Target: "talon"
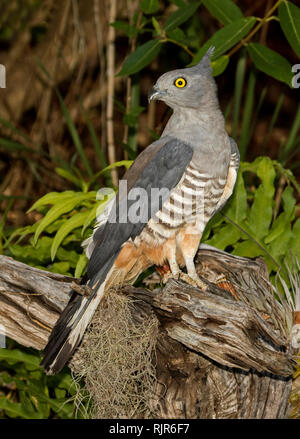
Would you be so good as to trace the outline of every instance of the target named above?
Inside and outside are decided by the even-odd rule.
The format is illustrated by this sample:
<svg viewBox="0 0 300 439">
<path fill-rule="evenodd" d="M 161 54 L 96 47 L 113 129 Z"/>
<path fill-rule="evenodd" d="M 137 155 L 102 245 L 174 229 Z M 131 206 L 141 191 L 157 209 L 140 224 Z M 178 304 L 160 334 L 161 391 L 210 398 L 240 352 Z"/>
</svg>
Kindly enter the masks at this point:
<svg viewBox="0 0 300 439">
<path fill-rule="evenodd" d="M 191 276 L 185 273 L 181 272 L 180 275 L 180 279 L 193 286 L 201 288 L 204 291 L 208 290 L 207 289 L 207 285 L 196 275 L 195 277 L 191 277 Z"/>
<path fill-rule="evenodd" d="M 167 263 L 163 264 L 165 265 L 159 266 L 154 267 L 159 274 L 161 278 L 163 284 L 165 284 L 168 280 L 168 279 L 172 277 L 172 275 L 169 264 Z"/>
<path fill-rule="evenodd" d="M 170 271 L 169 273 L 165 273 L 162 277 L 162 283 L 165 284 L 166 284 L 169 279 L 174 278 L 174 276 Z"/>
</svg>

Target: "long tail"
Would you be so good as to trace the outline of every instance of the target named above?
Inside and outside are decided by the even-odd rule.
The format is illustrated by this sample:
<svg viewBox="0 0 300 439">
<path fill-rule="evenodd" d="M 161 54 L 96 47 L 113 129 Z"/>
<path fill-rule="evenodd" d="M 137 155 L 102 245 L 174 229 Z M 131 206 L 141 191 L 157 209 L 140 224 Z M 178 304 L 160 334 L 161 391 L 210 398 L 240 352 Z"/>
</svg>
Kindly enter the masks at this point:
<svg viewBox="0 0 300 439">
<path fill-rule="evenodd" d="M 103 267 L 97 277 L 97 281 L 92 283 L 87 284 L 92 288 L 93 292 L 89 297 L 81 296 L 73 291 L 70 301 L 60 316 L 55 325 L 43 353 L 43 359 L 41 363 L 47 373 L 52 374 L 58 373 L 64 366 L 70 358 L 82 339 L 84 333 L 106 291 L 108 286 L 111 286 L 114 282 L 113 276 L 114 270 L 114 261 L 117 255 L 114 255 Z"/>
</svg>

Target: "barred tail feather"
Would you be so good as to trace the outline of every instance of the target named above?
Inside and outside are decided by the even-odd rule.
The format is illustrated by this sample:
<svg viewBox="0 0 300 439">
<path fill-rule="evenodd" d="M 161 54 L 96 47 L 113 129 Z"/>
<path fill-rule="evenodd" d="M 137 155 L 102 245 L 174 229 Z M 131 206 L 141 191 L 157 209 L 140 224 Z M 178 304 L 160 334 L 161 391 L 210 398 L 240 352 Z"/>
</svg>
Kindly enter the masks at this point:
<svg viewBox="0 0 300 439">
<path fill-rule="evenodd" d="M 105 293 L 107 290 L 106 286 L 112 286 L 113 282 L 114 265 L 111 260 L 109 266 L 104 267 L 100 276 L 97 276 L 99 288 L 95 289 L 91 296 L 87 297 L 81 296 L 74 292 L 68 304 L 60 316 L 55 325 L 43 353 L 43 359 L 41 364 L 49 375 L 58 373 L 68 361 L 72 355 L 74 351 L 81 341 L 84 333 Z"/>
</svg>

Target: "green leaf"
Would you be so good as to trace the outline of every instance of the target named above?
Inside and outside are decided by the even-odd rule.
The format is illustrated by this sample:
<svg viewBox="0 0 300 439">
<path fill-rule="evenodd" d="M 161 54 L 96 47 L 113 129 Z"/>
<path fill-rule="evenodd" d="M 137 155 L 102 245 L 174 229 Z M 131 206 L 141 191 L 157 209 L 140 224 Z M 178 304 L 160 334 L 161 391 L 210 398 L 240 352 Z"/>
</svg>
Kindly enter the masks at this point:
<svg viewBox="0 0 300 439">
<path fill-rule="evenodd" d="M 156 12 L 159 8 L 160 7 L 159 2 L 159 0 L 143 0 L 140 2 L 140 6 L 142 10 L 145 14 L 152 14 Z"/>
<path fill-rule="evenodd" d="M 60 274 L 65 275 L 71 275 L 70 271 L 70 263 L 66 261 L 61 261 L 63 262 L 57 262 L 47 267 L 47 270 L 51 272 Z"/>
<path fill-rule="evenodd" d="M 53 192 L 49 193 L 42 197 L 33 204 L 33 206 L 26 212 L 28 213 L 42 206 L 45 206 L 51 204 L 55 204 L 58 202 L 60 202 L 69 198 L 73 198 L 73 197 L 75 193 L 74 191 L 65 191 L 63 192 Z"/>
<path fill-rule="evenodd" d="M 77 228 L 82 226 L 85 222 L 90 212 L 88 211 L 84 211 L 86 212 L 81 212 L 74 215 L 69 219 L 65 221 L 63 225 L 58 231 L 55 236 L 51 247 L 51 257 L 52 261 L 54 260 L 57 250 L 60 245 L 66 236 L 73 230 Z"/>
<path fill-rule="evenodd" d="M 56 173 L 67 180 L 71 181 L 76 186 L 81 188 L 82 186 L 82 184 L 79 178 L 78 178 L 73 174 L 69 171 L 65 169 L 61 168 L 55 168 Z"/>
<path fill-rule="evenodd" d="M 294 215 L 294 210 L 296 202 L 296 200 L 293 194 L 293 189 L 289 184 L 284 190 L 282 194 L 283 208 L 285 213 L 292 219 Z"/>
<path fill-rule="evenodd" d="M 300 103 L 295 114 L 293 123 L 289 130 L 289 133 L 288 138 L 285 145 L 280 158 L 281 160 L 285 158 L 297 148 L 299 149 L 299 145 L 297 141 L 297 137 L 296 137 L 299 131 L 300 123 Z"/>
<path fill-rule="evenodd" d="M 114 163 L 108 166 L 97 173 L 96 173 L 90 181 L 90 184 L 97 180 L 99 177 L 100 176 L 106 172 L 116 167 L 120 167 L 125 166 L 127 170 L 128 169 L 129 169 L 133 162 L 133 160 L 123 160 Z"/>
<path fill-rule="evenodd" d="M 296 201 L 293 195 L 293 190 L 291 186 L 287 186 L 282 194 L 283 210 L 284 210 L 276 219 L 273 224 L 270 232 L 267 236 L 264 241 L 266 244 L 270 243 L 279 237 L 282 239 L 281 236 L 287 228 L 289 228 L 294 216 L 294 212 Z"/>
<path fill-rule="evenodd" d="M 247 215 L 247 195 L 245 187 L 244 182 L 243 176 L 241 171 L 239 171 L 236 183 L 232 197 L 229 202 L 225 209 L 226 215 L 234 221 L 240 225 Z"/>
<path fill-rule="evenodd" d="M 117 76 L 125 76 L 131 75 L 140 71 L 152 61 L 158 54 L 161 48 L 162 42 L 159 40 L 152 40 L 140 46 L 132 53 L 127 57 L 123 65 L 121 70 Z"/>
<path fill-rule="evenodd" d="M 288 215 L 284 212 L 283 211 L 276 219 L 269 233 L 264 240 L 264 241 L 267 245 L 282 235 L 287 227 L 290 225 L 290 219 Z"/>
<path fill-rule="evenodd" d="M 254 258 L 260 256 L 265 256 L 265 252 L 253 241 L 251 239 L 247 239 L 247 240 L 238 243 L 234 245 L 234 249 L 232 253 L 232 254 L 243 257 Z"/>
<path fill-rule="evenodd" d="M 26 140 L 27 142 L 31 142 L 32 141 L 30 137 L 25 133 L 24 133 L 11 122 L 7 120 L 0 117 L 0 123 L 11 130 L 13 134 L 16 134 L 20 136 Z"/>
<path fill-rule="evenodd" d="M 183 7 L 187 5 L 186 4 L 184 0 L 170 0 L 170 3 L 172 3 L 179 7 Z"/>
<path fill-rule="evenodd" d="M 35 247 L 31 245 L 22 246 L 15 244 L 8 246 L 9 251 L 16 259 L 24 262 L 28 264 L 33 265 L 40 264 L 38 265 L 47 264 L 50 260 L 50 249 L 52 242 L 52 238 L 51 238 L 45 236 L 39 239 Z"/>
<path fill-rule="evenodd" d="M 123 122 L 130 127 L 135 127 L 138 119 L 139 114 L 145 109 L 145 107 L 137 106 L 138 107 L 131 108 L 129 113 L 126 113 L 123 117 Z"/>
<path fill-rule="evenodd" d="M 186 43 L 186 38 L 187 40 L 185 33 L 179 28 L 175 28 L 175 29 L 168 31 L 168 37 L 174 40 L 175 41 L 183 43 Z"/>
<path fill-rule="evenodd" d="M 217 31 L 201 48 L 195 55 L 191 65 L 197 64 L 202 58 L 209 48 L 209 47 L 214 46 L 215 50 L 212 55 L 212 61 L 218 58 L 245 37 L 249 32 L 252 28 L 256 22 L 256 17 L 248 17 L 246 18 L 242 18 L 227 25 L 223 28 Z"/>
<path fill-rule="evenodd" d="M 135 25 L 131 25 L 127 22 L 123 21 L 117 21 L 110 23 L 110 25 L 118 30 L 120 30 L 124 32 L 127 36 L 129 38 L 133 38 L 137 36 L 138 34 L 138 30 Z"/>
<path fill-rule="evenodd" d="M 4 360 L 8 362 L 10 364 L 14 364 L 18 362 L 20 362 L 25 363 L 25 364 L 30 370 L 33 369 L 39 368 L 40 360 L 40 359 L 37 355 L 33 355 L 25 352 L 18 349 L 0 349 L 0 360 Z"/>
<path fill-rule="evenodd" d="M 50 405 L 51 407 L 55 412 L 68 418 L 72 417 L 72 415 L 74 408 L 73 404 L 67 404 L 65 399 L 63 400 L 57 400 L 53 398 L 51 398 L 47 395 L 45 393 L 41 393 L 39 387 L 39 383 L 35 380 L 31 380 L 28 385 L 30 393 L 34 395 L 38 395 L 38 398 L 40 402 L 46 403 Z"/>
<path fill-rule="evenodd" d="M 8 416 L 13 417 L 18 417 L 18 416 L 25 419 L 29 419 L 31 418 L 26 411 L 21 403 L 17 403 L 9 401 L 9 400 L 4 397 L 0 397 L 0 409 L 6 411 Z"/>
<path fill-rule="evenodd" d="M 152 16 L 152 24 L 157 34 L 157 35 L 161 35 L 162 34 L 162 30 L 159 23 L 154 16 L 153 18 Z"/>
<path fill-rule="evenodd" d="M 209 10 L 211 14 L 219 20 L 222 24 L 226 25 L 243 17 L 243 14 L 239 7 L 231 0 L 203 0 L 204 6 Z"/>
<path fill-rule="evenodd" d="M 231 224 L 226 224 L 225 226 L 220 228 L 211 239 L 207 240 L 206 243 L 210 245 L 214 246 L 224 251 L 227 246 L 235 244 L 239 239 L 241 234 L 240 230 Z"/>
<path fill-rule="evenodd" d="M 291 239 L 290 243 L 289 250 L 296 255 L 299 259 L 300 261 L 300 218 L 298 218 L 295 222 L 293 226 Z"/>
<path fill-rule="evenodd" d="M 258 43 L 250 43 L 247 47 L 250 56 L 256 67 L 260 70 L 272 77 L 286 83 L 291 87 L 292 78 L 293 76 L 290 63 L 281 55 L 269 48 L 265 46 Z"/>
<path fill-rule="evenodd" d="M 258 161 L 257 172 L 257 176 L 261 179 L 261 183 L 255 191 L 253 204 L 252 204 L 249 216 L 249 227 L 254 234 L 255 238 L 259 240 L 264 238 L 267 234 L 272 220 L 273 211 L 272 206 L 275 189 L 274 187 L 275 171 L 272 161 L 268 157 L 263 157 Z"/>
<path fill-rule="evenodd" d="M 300 58 L 300 9 L 296 5 L 289 1 L 285 0 L 280 3 L 278 11 L 279 18 L 281 27 L 287 39 L 291 46 Z"/>
<path fill-rule="evenodd" d="M 83 272 L 86 267 L 88 260 L 88 259 L 85 253 L 81 254 L 78 260 L 75 271 L 75 278 L 77 278 L 81 277 Z"/>
<path fill-rule="evenodd" d="M 229 58 L 227 55 L 223 55 L 215 61 L 212 61 L 211 65 L 212 67 L 212 73 L 214 77 L 218 76 L 224 72 L 229 62 Z"/>
<path fill-rule="evenodd" d="M 56 258 L 60 261 L 69 263 L 71 268 L 75 268 L 76 267 L 79 255 L 74 250 L 64 249 L 63 247 L 59 247 L 57 251 L 57 255 Z"/>
<path fill-rule="evenodd" d="M 202 1 L 197 1 L 199 2 L 192 3 L 179 8 L 179 9 L 169 16 L 164 25 L 164 30 L 167 32 L 179 26 L 188 20 L 196 11 L 200 5 Z"/>
<path fill-rule="evenodd" d="M 61 107 L 64 116 L 71 136 L 73 140 L 75 146 L 84 166 L 85 166 L 87 172 L 90 178 L 93 176 L 93 173 L 85 152 L 77 130 L 71 118 L 70 114 L 60 93 L 58 89 L 56 89 L 56 91 Z"/>
<path fill-rule="evenodd" d="M 96 192 L 89 192 L 87 193 L 81 193 L 75 194 L 72 198 L 68 198 L 57 203 L 48 211 L 44 218 L 40 222 L 38 227 L 35 232 L 34 239 L 34 243 L 36 243 L 40 235 L 45 229 L 48 225 L 52 223 L 58 218 L 62 215 L 69 212 L 74 209 L 77 205 L 83 201 L 91 199 L 96 199 Z"/>
<path fill-rule="evenodd" d="M 10 140 L 2 138 L 0 138 L 0 146 L 9 151 L 24 151 L 34 153 L 36 154 L 38 152 L 33 149 L 23 145 L 23 144 Z"/>
<path fill-rule="evenodd" d="M 51 378 L 55 379 L 55 386 L 57 386 L 59 388 L 66 389 L 71 395 L 75 395 L 77 392 L 76 388 L 76 384 L 71 377 L 71 375 L 69 373 L 65 372 L 60 372 L 59 375 L 53 376 Z"/>
<path fill-rule="evenodd" d="M 285 228 L 283 232 L 278 239 L 274 239 L 268 247 L 268 249 L 275 260 L 279 260 L 279 257 L 285 254 L 289 248 L 289 243 L 292 236 L 291 225 L 292 224 L 288 223 Z"/>
</svg>

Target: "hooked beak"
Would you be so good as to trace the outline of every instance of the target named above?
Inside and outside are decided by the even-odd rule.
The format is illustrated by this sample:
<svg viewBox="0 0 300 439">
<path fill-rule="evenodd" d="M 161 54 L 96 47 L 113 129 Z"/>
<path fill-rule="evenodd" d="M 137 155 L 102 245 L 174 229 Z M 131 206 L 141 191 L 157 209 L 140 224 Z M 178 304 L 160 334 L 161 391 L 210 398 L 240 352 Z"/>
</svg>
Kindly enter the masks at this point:
<svg viewBox="0 0 300 439">
<path fill-rule="evenodd" d="M 148 96 L 148 100 L 149 104 L 152 100 L 158 100 L 162 98 L 165 94 L 165 92 L 158 89 L 157 86 L 155 86 L 149 91 Z"/>
</svg>

